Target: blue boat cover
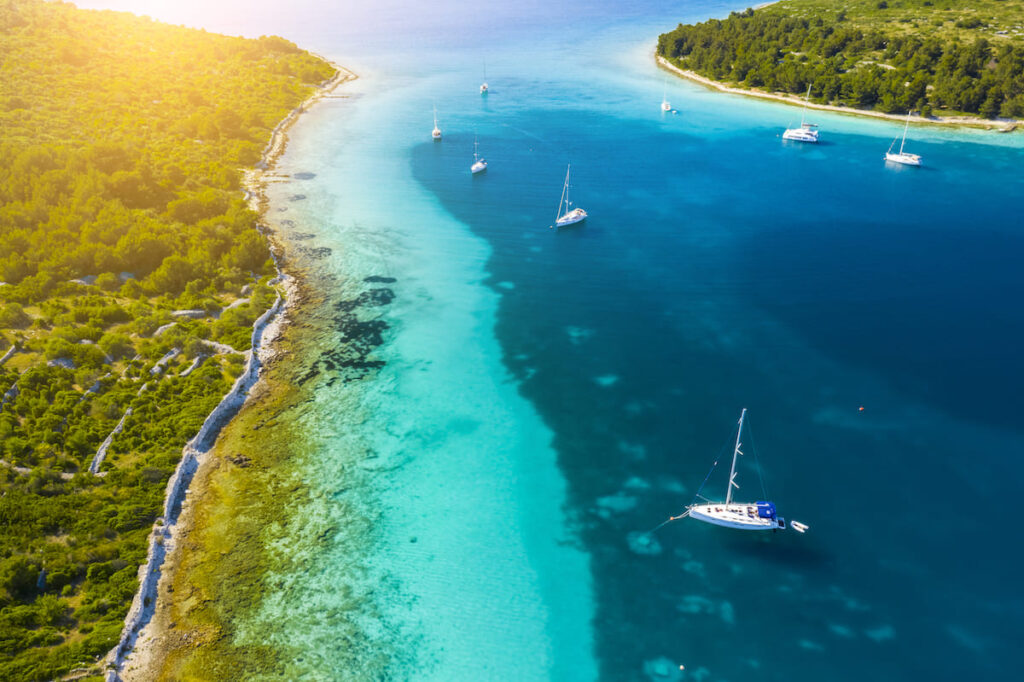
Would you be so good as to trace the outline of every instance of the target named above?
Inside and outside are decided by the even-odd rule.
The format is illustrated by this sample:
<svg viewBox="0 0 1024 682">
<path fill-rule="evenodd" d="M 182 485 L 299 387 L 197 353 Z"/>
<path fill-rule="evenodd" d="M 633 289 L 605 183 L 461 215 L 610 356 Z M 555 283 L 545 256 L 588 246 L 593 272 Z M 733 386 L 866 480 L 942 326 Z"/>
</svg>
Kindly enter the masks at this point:
<svg viewBox="0 0 1024 682">
<path fill-rule="evenodd" d="M 759 518 L 776 519 L 776 508 L 774 502 L 758 501 L 756 504 L 758 512 Z"/>
</svg>

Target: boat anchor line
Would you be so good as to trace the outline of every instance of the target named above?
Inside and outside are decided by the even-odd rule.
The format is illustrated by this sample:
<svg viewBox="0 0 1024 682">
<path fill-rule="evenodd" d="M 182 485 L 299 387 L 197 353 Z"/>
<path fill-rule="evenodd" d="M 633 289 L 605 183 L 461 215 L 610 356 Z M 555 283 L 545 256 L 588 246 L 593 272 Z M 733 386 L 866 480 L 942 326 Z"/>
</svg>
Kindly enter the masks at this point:
<svg viewBox="0 0 1024 682">
<path fill-rule="evenodd" d="M 738 489 L 736 465 L 738 457 L 742 455 L 741 442 L 744 420 L 747 410 L 744 408 L 739 419 L 725 501 L 717 502 L 709 500 L 700 494 L 718 464 L 716 460 L 691 502 L 681 514 L 670 517 L 647 533 L 648 536 L 670 523 L 687 517 L 715 525 L 742 530 L 782 530 L 787 528 L 786 521 L 777 515 L 775 504 L 767 499 L 767 493 L 764 501 L 738 503 L 733 501 L 733 490 Z M 803 533 L 809 529 L 808 525 L 798 521 L 791 521 L 789 526 L 798 532 Z M 704 504 L 698 504 L 698 500 L 703 500 Z M 762 491 L 765 485 L 762 478 Z"/>
<path fill-rule="evenodd" d="M 666 525 L 674 521 L 679 520 L 685 518 L 690 515 L 689 509 L 681 514 L 676 516 L 672 516 L 657 526 L 650 530 L 643 535 L 647 536 L 651 535 Z"/>
</svg>

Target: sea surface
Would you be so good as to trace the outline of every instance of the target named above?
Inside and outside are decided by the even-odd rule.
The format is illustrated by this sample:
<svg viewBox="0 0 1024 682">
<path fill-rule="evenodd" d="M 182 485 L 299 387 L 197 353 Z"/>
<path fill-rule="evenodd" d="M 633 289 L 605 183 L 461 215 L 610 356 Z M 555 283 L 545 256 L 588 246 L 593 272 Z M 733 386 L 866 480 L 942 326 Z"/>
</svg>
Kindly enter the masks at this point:
<svg viewBox="0 0 1024 682">
<path fill-rule="evenodd" d="M 294 466 L 321 495 L 315 508 L 293 510 L 337 523 L 331 538 L 298 533 L 292 548 L 312 556 L 309 570 L 273 581 L 278 590 L 250 615 L 280 640 L 307 648 L 295 677 L 442 680 L 1016 680 L 1024 610 L 1018 575 L 1023 555 L 1016 497 L 1024 483 L 1022 402 L 1024 136 L 911 126 L 906 148 L 924 157 L 922 169 L 887 166 L 882 157 L 901 125 L 815 111 L 822 144 L 784 143 L 779 134 L 799 121 L 800 109 L 710 91 L 665 75 L 652 61 L 656 35 L 680 23 L 725 16 L 739 4 L 712 1 L 340 3 L 188 2 L 84 2 L 233 34 L 279 33 L 354 70 L 361 76 L 301 118 L 278 169 L 288 180 L 271 186 L 272 219 L 335 309 L 357 299 L 380 304 L 353 313 L 380 335 L 366 372 L 340 380 L 323 371 L 306 418 L 314 446 Z M 690 502 L 717 458 L 702 494 L 722 499 L 737 417 L 749 408 L 737 498 L 774 500 L 783 516 L 809 524 L 808 533 L 748 534 L 684 520 L 647 532 Z M 550 230 L 569 163 L 573 198 L 591 217 L 574 229 Z M 489 165 L 485 175 L 470 176 L 475 140 Z M 435 105 L 444 140 L 430 140 Z M 355 507 L 366 523 L 345 523 Z M 675 110 L 660 112 L 663 93 Z"/>
</svg>

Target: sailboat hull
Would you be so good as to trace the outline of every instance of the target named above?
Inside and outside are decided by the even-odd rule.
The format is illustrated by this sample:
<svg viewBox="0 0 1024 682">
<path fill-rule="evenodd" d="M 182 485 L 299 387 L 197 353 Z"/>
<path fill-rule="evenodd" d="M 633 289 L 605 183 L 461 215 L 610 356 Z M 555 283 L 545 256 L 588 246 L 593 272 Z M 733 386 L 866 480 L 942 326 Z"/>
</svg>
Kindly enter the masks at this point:
<svg viewBox="0 0 1024 682">
<path fill-rule="evenodd" d="M 715 525 L 742 530 L 773 530 L 785 528 L 785 521 L 777 517 L 766 518 L 758 515 L 758 506 L 754 504 L 742 504 L 734 503 L 727 505 L 723 503 L 716 504 L 694 505 L 689 508 L 689 517 L 698 520 Z"/>
<path fill-rule="evenodd" d="M 565 227 L 582 222 L 587 218 L 587 214 L 583 209 L 577 208 L 559 217 L 556 221 L 556 227 Z"/>
<path fill-rule="evenodd" d="M 799 128 L 797 129 L 786 129 L 782 135 L 783 140 L 787 140 L 810 143 L 818 143 L 818 132 L 815 130 L 810 130 L 806 128 Z"/>
<path fill-rule="evenodd" d="M 899 164 L 918 167 L 921 166 L 921 158 L 919 155 L 907 153 L 892 153 L 890 152 L 885 154 L 885 160 L 888 162 L 898 163 Z"/>
</svg>

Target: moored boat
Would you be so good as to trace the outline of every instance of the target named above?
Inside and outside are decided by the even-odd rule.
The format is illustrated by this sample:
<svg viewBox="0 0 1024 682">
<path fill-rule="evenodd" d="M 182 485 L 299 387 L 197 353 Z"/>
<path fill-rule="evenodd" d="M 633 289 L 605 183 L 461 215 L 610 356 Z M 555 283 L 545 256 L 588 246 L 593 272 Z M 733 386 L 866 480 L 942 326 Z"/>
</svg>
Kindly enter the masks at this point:
<svg viewBox="0 0 1024 682">
<path fill-rule="evenodd" d="M 565 227 L 582 222 L 589 216 L 584 209 L 577 207 L 573 208 L 570 196 L 570 187 L 569 183 L 570 171 L 570 165 L 567 165 L 567 172 L 556 216 L 555 227 Z"/>
<path fill-rule="evenodd" d="M 476 138 L 474 141 L 474 161 L 471 167 L 471 174 L 477 174 L 486 170 L 487 168 L 487 161 L 478 155 L 478 144 Z"/>
<path fill-rule="evenodd" d="M 811 87 L 809 83 L 802 114 L 800 127 L 791 129 L 786 129 L 782 135 L 783 140 L 787 140 L 810 143 L 817 143 L 819 139 L 818 125 L 805 122 L 806 110 Z"/>
<path fill-rule="evenodd" d="M 908 111 L 900 147 L 898 152 L 893 153 L 892 149 L 895 144 L 895 139 L 894 139 L 885 155 L 885 161 L 911 166 L 920 167 L 922 162 L 920 155 L 904 152 L 907 130 L 911 113 L 912 112 Z"/>
<path fill-rule="evenodd" d="M 714 525 L 741 530 L 782 530 L 787 528 L 786 520 L 779 516 L 774 502 L 767 500 L 751 502 L 738 502 L 733 499 L 733 488 L 738 489 L 736 466 L 738 457 L 744 454 L 741 450 L 741 439 L 747 410 L 744 408 L 739 419 L 725 501 L 713 501 L 702 496 L 701 492 L 718 464 L 717 460 L 694 497 L 694 502 L 687 506 L 684 512 L 665 521 L 658 528 L 673 521 L 688 517 Z M 793 521 L 789 526 L 803 534 L 809 527 L 801 522 Z M 762 491 L 764 487 L 762 479 Z"/>
</svg>

